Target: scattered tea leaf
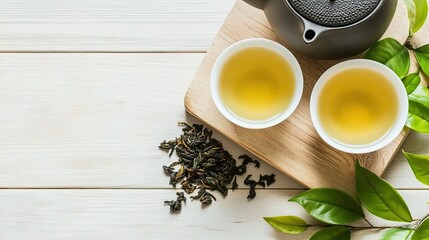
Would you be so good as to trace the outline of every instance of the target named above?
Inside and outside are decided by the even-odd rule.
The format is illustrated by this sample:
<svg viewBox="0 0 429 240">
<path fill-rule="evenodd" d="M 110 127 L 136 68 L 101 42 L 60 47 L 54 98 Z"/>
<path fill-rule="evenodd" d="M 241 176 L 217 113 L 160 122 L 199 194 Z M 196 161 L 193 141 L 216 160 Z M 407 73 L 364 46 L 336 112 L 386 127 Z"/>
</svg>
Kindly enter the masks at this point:
<svg viewBox="0 0 429 240">
<path fill-rule="evenodd" d="M 260 162 L 256 160 L 254 160 L 254 163 L 256 168 L 260 168 Z"/>
<path fill-rule="evenodd" d="M 249 186 L 249 194 L 247 198 L 248 199 L 253 199 L 256 195 L 256 186 L 258 185 L 264 188 L 267 186 L 269 186 L 275 182 L 275 175 L 273 174 L 269 175 L 260 175 L 259 180 L 257 183 L 256 181 L 251 179 L 252 175 L 248 175 L 244 181 L 244 184 L 248 186 Z"/>
<path fill-rule="evenodd" d="M 289 201 L 298 203 L 312 216 L 320 221 L 332 224 L 347 224 L 364 218 L 364 213 L 359 203 L 352 197 L 346 193 L 338 189 L 322 188 L 316 188 L 304 192 L 290 199 Z"/>
<path fill-rule="evenodd" d="M 407 93 L 407 94 L 411 94 L 419 85 L 421 81 L 421 79 L 419 73 L 420 72 L 416 72 L 416 73 L 409 74 L 409 75 L 402 79 L 402 81 L 406 89 Z"/>
<path fill-rule="evenodd" d="M 429 44 L 416 48 L 414 52 L 418 63 L 423 72 L 427 75 L 425 76 L 429 76 Z"/>
<path fill-rule="evenodd" d="M 414 230 L 413 229 L 403 228 L 394 228 L 385 232 L 379 240 L 409 240 L 412 235 L 414 232 Z"/>
<path fill-rule="evenodd" d="M 266 183 L 261 179 L 263 179 L 262 175 L 260 175 L 259 180 L 257 183 L 259 185 L 264 188 L 266 187 Z"/>
<path fill-rule="evenodd" d="M 406 76 L 409 70 L 410 64 L 410 57 L 407 49 L 401 44 L 396 40 L 392 38 L 387 38 L 378 42 L 369 49 L 364 56 L 364 58 L 373 60 L 381 63 L 392 69 L 401 79 Z"/>
<path fill-rule="evenodd" d="M 429 218 L 426 218 L 417 228 L 411 239 L 412 240 L 429 240 Z"/>
<path fill-rule="evenodd" d="M 321 230 L 315 233 L 310 239 L 311 240 L 350 240 L 351 236 L 350 229 L 346 227 L 342 226 L 333 226 Z"/>
<path fill-rule="evenodd" d="M 199 200 L 203 206 L 207 206 L 211 204 L 213 199 L 214 200 L 216 201 L 216 198 L 210 193 L 206 191 L 207 190 L 203 188 L 198 191 L 197 195 L 189 197 L 193 200 Z"/>
<path fill-rule="evenodd" d="M 414 154 L 403 151 L 404 154 L 409 163 L 416 178 L 421 182 L 427 185 L 429 185 L 429 156 L 426 156 Z"/>
<path fill-rule="evenodd" d="M 255 187 L 256 189 L 257 182 L 251 179 L 249 179 L 253 176 L 251 175 L 252 174 L 248 175 L 244 181 L 244 184 L 248 186 L 249 186 L 249 196 L 248 194 L 247 199 L 252 199 L 256 196 L 256 192 Z"/>
<path fill-rule="evenodd" d="M 235 176 L 232 184 L 232 188 L 230 189 L 234 190 L 238 188 L 237 179 L 237 177 Z"/>
<path fill-rule="evenodd" d="M 255 163 L 255 167 L 258 163 L 259 166 L 259 162 L 256 160 L 254 160 L 247 155 L 242 155 L 238 157 L 238 159 L 242 159 L 242 164 L 239 166 L 238 166 L 235 174 L 237 175 L 241 175 L 245 173 L 247 170 L 247 165 L 250 163 Z"/>
<path fill-rule="evenodd" d="M 261 176 L 260 174 L 260 178 L 258 183 L 261 183 L 265 181 L 266 185 L 269 186 L 275 182 L 275 174 L 270 174 L 272 175 L 265 175 Z M 265 188 L 265 183 L 263 187 Z"/>
<path fill-rule="evenodd" d="M 186 197 L 185 197 L 183 192 L 176 192 L 177 197 L 177 201 L 181 202 L 185 202 L 186 204 Z"/>
<path fill-rule="evenodd" d="M 409 110 L 405 126 L 409 127 L 415 131 L 423 133 L 429 133 L 429 108 L 422 104 L 422 103 L 409 99 Z"/>
<path fill-rule="evenodd" d="M 164 204 L 168 205 L 169 207 L 170 205 L 170 212 L 176 212 L 180 211 L 182 206 L 180 202 L 173 200 L 169 201 L 164 201 Z"/>
<path fill-rule="evenodd" d="M 216 200 L 216 199 L 211 193 L 205 192 L 201 197 L 200 199 L 199 199 L 203 206 L 207 206 L 211 204 L 213 199 L 215 202 Z"/>
<path fill-rule="evenodd" d="M 408 12 L 408 16 L 410 25 L 409 34 L 411 36 L 419 30 L 424 24 L 427 17 L 428 11 L 428 7 L 427 0 L 405 0 L 405 3 L 407 7 Z"/>
<path fill-rule="evenodd" d="M 407 205 L 401 196 L 390 184 L 373 173 L 369 170 L 363 167 L 362 168 L 357 160 L 356 163 L 356 186 L 357 196 L 368 211 L 377 216 L 387 220 L 403 222 L 412 222 L 412 217 Z"/>
<path fill-rule="evenodd" d="M 197 194 L 197 195 L 189 197 L 193 200 L 197 200 L 201 198 L 201 196 L 207 191 L 204 189 L 200 189 Z"/>
<path fill-rule="evenodd" d="M 307 223 L 302 219 L 298 217 L 294 216 L 278 216 L 274 217 L 264 217 L 264 220 L 267 222 L 276 229 L 284 233 L 291 234 L 298 234 L 304 232 L 307 228 Z"/>
<path fill-rule="evenodd" d="M 183 192 L 177 192 L 176 194 L 178 199 L 169 201 L 164 201 L 164 204 L 168 205 L 170 208 L 170 212 L 179 212 L 181 210 L 182 206 L 182 202 L 185 202 L 186 204 L 186 197 L 185 197 Z"/>
</svg>

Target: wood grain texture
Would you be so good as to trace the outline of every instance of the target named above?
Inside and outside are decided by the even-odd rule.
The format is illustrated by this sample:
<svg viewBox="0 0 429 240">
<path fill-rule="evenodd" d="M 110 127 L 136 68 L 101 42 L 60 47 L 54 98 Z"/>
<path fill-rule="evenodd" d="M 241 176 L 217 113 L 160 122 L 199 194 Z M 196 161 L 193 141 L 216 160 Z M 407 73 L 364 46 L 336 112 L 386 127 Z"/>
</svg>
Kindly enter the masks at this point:
<svg viewBox="0 0 429 240">
<path fill-rule="evenodd" d="M 281 124 L 271 128 L 260 130 L 249 130 L 236 126 L 224 118 L 217 110 L 211 98 L 209 87 L 209 73 L 216 58 L 221 51 L 232 43 L 242 39 L 254 37 L 262 37 L 279 41 L 271 29 L 262 11 L 253 8 L 241 1 L 237 2 L 214 41 L 213 46 L 208 52 L 194 78 L 185 98 L 185 106 L 188 112 L 205 122 L 262 159 L 309 187 L 338 187 L 352 192 L 354 175 L 354 162 L 357 158 L 362 164 L 378 174 L 382 174 L 407 135 L 408 130 L 403 130 L 396 140 L 383 149 L 373 153 L 356 155 L 343 153 L 328 146 L 323 142 L 314 129 L 311 122 L 309 110 L 309 101 L 312 89 L 317 79 L 325 70 L 339 61 L 320 61 L 305 57 L 295 52 L 295 54 L 303 70 L 305 83 L 303 95 L 300 103 L 294 114 Z M 386 36 L 390 36 L 404 42 L 408 34 L 407 27 L 407 15 L 404 2 L 399 1 L 397 12 Z"/>
<path fill-rule="evenodd" d="M 218 198 L 217 202 L 206 208 L 201 208 L 199 202 L 188 200 L 180 214 L 170 214 L 168 207 L 163 205 L 164 200 L 175 199 L 175 190 L 0 190 L 0 210 L 2 217 L 0 224 L 0 229 L 3 239 L 12 240 L 33 239 L 56 240 L 60 239 L 67 240 L 119 239 L 123 240 L 146 239 L 174 239 L 178 240 L 199 239 L 215 240 L 220 239 L 236 239 L 281 240 L 292 239 L 291 235 L 283 234 L 276 231 L 263 220 L 262 216 L 275 216 L 281 214 L 288 214 L 300 216 L 310 223 L 316 224 L 297 203 L 290 203 L 285 200 L 300 192 L 292 190 L 258 191 L 255 199 L 248 202 L 246 198 L 247 191 L 237 190 L 229 195 L 227 199 Z M 404 198 L 410 205 L 411 212 L 415 218 L 421 218 L 429 210 L 421 191 L 415 190 L 400 191 Z M 371 234 L 360 232 L 354 235 L 354 239 L 377 239 L 381 232 Z M 317 229 L 313 228 L 300 235 L 293 236 L 293 240 L 307 240 Z M 377 226 L 390 225 L 398 225 L 396 223 L 387 222 L 374 217 L 369 217 L 370 221 Z M 365 222 L 357 225 L 365 226 Z"/>
<path fill-rule="evenodd" d="M 206 51 L 224 19 L 234 2 L 230 0 L 174 0 L 158 0 L 154 1 L 144 0 L 131 0 L 115 1 L 93 0 L 54 1 L 50 0 L 0 0 L 0 52 L 33 51 L 42 51 L 53 52 L 58 51 L 145 52 L 157 52 Z"/>
<path fill-rule="evenodd" d="M 2 114 L 0 121 L 0 187 L 7 188 L 47 188 L 71 188 L 169 188 L 168 179 L 162 171 L 162 166 L 174 162 L 174 157 L 168 160 L 168 155 L 156 147 L 165 139 L 173 139 L 182 133 L 176 122 L 188 120 L 183 105 L 183 98 L 190 81 L 204 54 L 69 54 L 0 54 L 0 110 Z M 266 164 L 262 164 L 262 168 L 254 173 L 276 173 L 279 186 L 296 188 L 301 186 Z M 215 137 L 220 138 L 235 157 L 246 152 L 215 132 Z"/>
<path fill-rule="evenodd" d="M 201 122 L 185 113 L 183 106 L 183 97 L 204 54 L 0 54 L 0 110 L 2 114 L 0 121 L 0 188 L 169 188 L 168 177 L 163 174 L 161 166 L 174 161 L 175 157 L 169 160 L 166 153 L 156 148 L 160 141 L 177 137 L 181 131 L 177 125 L 177 121 Z M 385 176 L 397 188 L 428 189 L 416 180 L 402 154 L 398 154 Z M 262 161 L 261 169 L 248 168 L 250 174 L 276 173 L 278 179 L 273 188 L 304 188 L 303 186 Z M 429 154 L 428 144 L 429 135 L 412 133 L 405 143 L 404 149 L 418 154 Z M 250 153 L 215 130 L 214 137 L 222 141 L 225 147 L 234 157 Z"/>
</svg>

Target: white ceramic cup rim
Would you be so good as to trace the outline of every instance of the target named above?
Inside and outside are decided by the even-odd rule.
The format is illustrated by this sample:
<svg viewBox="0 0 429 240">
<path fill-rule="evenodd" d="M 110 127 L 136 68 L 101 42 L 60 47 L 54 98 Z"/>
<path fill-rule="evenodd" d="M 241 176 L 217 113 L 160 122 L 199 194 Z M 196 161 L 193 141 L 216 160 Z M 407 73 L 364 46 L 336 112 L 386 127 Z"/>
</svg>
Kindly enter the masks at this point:
<svg viewBox="0 0 429 240">
<path fill-rule="evenodd" d="M 225 49 L 217 58 L 212 69 L 210 77 L 210 88 L 212 97 L 217 108 L 223 116 L 233 123 L 244 128 L 255 129 L 259 129 L 271 127 L 280 123 L 289 117 L 294 112 L 300 101 L 303 90 L 303 75 L 299 63 L 291 52 L 286 48 L 280 44 L 270 40 L 261 38 L 251 38 L 236 42 Z M 219 87 L 220 73 L 224 64 L 232 55 L 241 50 L 253 47 L 262 47 L 274 51 L 285 59 L 290 65 L 294 75 L 295 85 L 294 94 L 288 107 L 280 114 L 272 118 L 266 120 L 258 121 L 245 119 L 238 116 L 229 111 L 225 106 L 220 96 Z"/>
<path fill-rule="evenodd" d="M 406 91 L 400 79 L 391 69 L 380 63 L 371 60 L 361 59 L 356 59 L 354 60 L 348 60 L 335 65 L 324 72 L 315 85 L 310 98 L 310 108 L 311 118 L 315 128 L 319 135 L 326 143 L 335 148 L 342 151 L 356 154 L 373 152 L 384 147 L 394 140 L 401 132 L 406 122 L 408 111 L 408 99 Z M 321 91 L 324 86 L 335 74 L 348 69 L 355 69 L 357 68 L 363 68 L 373 70 L 385 76 L 390 80 L 398 98 L 398 115 L 390 131 L 374 142 L 362 145 L 355 145 L 342 143 L 333 139 L 326 133 L 322 127 L 318 117 L 318 99 Z"/>
</svg>

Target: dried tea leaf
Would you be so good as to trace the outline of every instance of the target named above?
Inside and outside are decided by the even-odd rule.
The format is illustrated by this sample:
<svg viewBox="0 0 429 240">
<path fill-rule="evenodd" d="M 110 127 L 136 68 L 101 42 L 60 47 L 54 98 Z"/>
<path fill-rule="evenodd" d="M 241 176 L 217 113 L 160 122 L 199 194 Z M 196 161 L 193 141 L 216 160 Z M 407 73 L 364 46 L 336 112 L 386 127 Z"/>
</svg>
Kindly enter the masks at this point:
<svg viewBox="0 0 429 240">
<path fill-rule="evenodd" d="M 232 190 L 234 190 L 238 188 L 237 179 L 235 176 L 232 184 Z"/>
</svg>

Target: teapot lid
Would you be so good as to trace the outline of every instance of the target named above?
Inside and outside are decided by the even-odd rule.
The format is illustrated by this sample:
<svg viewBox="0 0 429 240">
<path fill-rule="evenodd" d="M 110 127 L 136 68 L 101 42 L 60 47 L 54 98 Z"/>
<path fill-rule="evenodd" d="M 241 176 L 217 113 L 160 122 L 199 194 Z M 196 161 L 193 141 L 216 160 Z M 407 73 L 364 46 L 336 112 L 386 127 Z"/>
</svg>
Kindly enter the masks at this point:
<svg viewBox="0 0 429 240">
<path fill-rule="evenodd" d="M 297 12 L 307 19 L 317 24 L 332 27 L 337 27 L 349 25 L 359 21 L 360 20 L 371 14 L 378 5 L 381 0 L 287 0 L 294 9 Z"/>
</svg>

